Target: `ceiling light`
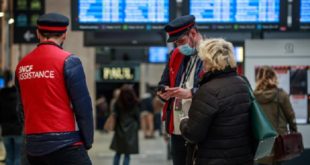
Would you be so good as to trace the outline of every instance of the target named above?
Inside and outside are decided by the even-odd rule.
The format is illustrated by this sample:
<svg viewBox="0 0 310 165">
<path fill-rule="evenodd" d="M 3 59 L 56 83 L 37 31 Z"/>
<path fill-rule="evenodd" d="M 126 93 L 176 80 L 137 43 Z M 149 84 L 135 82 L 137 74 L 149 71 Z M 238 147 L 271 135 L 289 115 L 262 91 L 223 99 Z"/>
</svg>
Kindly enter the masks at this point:
<svg viewBox="0 0 310 165">
<path fill-rule="evenodd" d="M 14 23 L 14 19 L 12 18 L 11 17 L 8 21 L 8 24 L 13 24 Z"/>
</svg>

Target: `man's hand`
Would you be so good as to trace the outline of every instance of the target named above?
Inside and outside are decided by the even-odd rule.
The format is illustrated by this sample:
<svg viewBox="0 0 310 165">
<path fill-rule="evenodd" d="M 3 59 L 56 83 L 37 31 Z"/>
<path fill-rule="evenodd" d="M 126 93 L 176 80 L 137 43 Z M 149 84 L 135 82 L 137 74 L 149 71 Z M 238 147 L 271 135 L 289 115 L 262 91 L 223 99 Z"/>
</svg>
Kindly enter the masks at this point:
<svg viewBox="0 0 310 165">
<path fill-rule="evenodd" d="M 157 94 L 160 98 L 166 100 L 167 102 L 170 98 L 170 95 L 168 94 L 166 93 L 168 92 L 158 91 Z M 167 85 L 165 88 L 165 90 L 169 88 Z"/>
<path fill-rule="evenodd" d="M 192 98 L 192 93 L 190 89 L 186 89 L 179 87 L 176 87 L 172 88 L 167 88 L 165 94 L 171 97 L 177 97 L 183 99 L 188 99 Z"/>
</svg>

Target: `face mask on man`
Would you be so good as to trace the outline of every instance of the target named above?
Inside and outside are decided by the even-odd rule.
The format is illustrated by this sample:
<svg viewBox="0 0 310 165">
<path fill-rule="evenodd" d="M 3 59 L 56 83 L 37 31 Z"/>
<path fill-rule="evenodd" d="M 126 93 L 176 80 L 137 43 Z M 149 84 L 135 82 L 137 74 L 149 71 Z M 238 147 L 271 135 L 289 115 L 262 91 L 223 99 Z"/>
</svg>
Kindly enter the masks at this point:
<svg viewBox="0 0 310 165">
<path fill-rule="evenodd" d="M 181 53 L 186 56 L 190 56 L 194 54 L 195 52 L 195 48 L 190 47 L 190 46 L 187 42 L 187 44 L 182 45 L 178 47 Z"/>
<path fill-rule="evenodd" d="M 181 53 L 186 56 L 190 56 L 194 54 L 195 54 L 196 50 L 195 46 L 193 49 L 189 44 L 190 43 L 186 43 L 186 44 L 181 45 L 178 47 Z M 187 34 L 189 40 L 192 41 L 193 41 L 189 34 Z"/>
</svg>

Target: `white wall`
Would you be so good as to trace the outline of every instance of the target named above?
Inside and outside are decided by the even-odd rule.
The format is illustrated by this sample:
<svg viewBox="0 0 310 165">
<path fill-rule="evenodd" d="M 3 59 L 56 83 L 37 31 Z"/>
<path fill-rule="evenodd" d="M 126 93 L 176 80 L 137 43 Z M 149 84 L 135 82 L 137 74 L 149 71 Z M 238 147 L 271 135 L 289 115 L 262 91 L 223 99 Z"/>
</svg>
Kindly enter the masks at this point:
<svg viewBox="0 0 310 165">
<path fill-rule="evenodd" d="M 146 84 L 148 84 L 152 86 L 157 86 L 157 85 L 161 78 L 161 76 L 166 64 L 145 64 L 145 63 L 140 65 L 141 72 L 140 87 L 140 96 L 142 96 L 146 91 Z"/>
<path fill-rule="evenodd" d="M 245 74 L 248 78 L 253 88 L 255 84 L 255 66 L 268 65 L 275 65 L 273 66 L 282 65 L 310 65 L 310 40 L 246 40 L 245 45 Z"/>
</svg>

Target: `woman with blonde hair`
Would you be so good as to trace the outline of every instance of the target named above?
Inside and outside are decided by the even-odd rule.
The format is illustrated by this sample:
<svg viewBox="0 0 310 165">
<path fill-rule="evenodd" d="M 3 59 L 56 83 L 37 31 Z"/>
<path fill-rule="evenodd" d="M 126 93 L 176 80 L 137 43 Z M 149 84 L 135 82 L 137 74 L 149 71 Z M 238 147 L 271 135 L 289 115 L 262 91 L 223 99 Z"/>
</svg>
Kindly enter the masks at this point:
<svg viewBox="0 0 310 165">
<path fill-rule="evenodd" d="M 196 165 L 253 165 L 253 158 L 254 152 L 252 147 L 253 141 L 250 125 L 250 106 L 251 102 L 246 82 L 236 74 L 236 62 L 234 58 L 232 44 L 222 39 L 211 39 L 200 42 L 199 56 L 203 63 L 203 68 L 206 72 L 203 77 L 199 89 L 193 98 L 188 117 L 182 118 L 180 127 L 182 134 L 189 142 L 197 144 L 198 148 L 196 152 L 195 161 Z"/>
<path fill-rule="evenodd" d="M 256 88 L 254 92 L 256 99 L 261 106 L 267 117 L 270 121 L 273 126 L 277 131 L 281 135 L 287 133 L 288 131 L 292 132 L 296 132 L 297 130 L 295 119 L 295 115 L 287 93 L 285 91 L 278 87 L 278 82 L 275 70 L 269 66 L 263 66 L 258 69 L 256 80 Z M 264 160 L 259 163 L 278 165 L 282 163 L 278 162 L 275 162 L 271 160 Z M 287 125 L 289 126 L 289 130 L 287 129 Z"/>
</svg>

